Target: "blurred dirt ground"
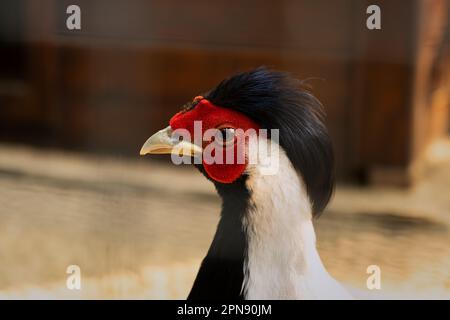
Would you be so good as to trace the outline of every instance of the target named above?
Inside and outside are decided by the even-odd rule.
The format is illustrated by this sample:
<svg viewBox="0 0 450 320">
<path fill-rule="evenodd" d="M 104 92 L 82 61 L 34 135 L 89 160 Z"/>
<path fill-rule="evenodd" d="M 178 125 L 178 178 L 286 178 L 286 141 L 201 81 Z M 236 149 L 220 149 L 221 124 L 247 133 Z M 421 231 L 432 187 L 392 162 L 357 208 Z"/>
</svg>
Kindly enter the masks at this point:
<svg viewBox="0 0 450 320">
<path fill-rule="evenodd" d="M 76 299 L 80 298 L 113 299 L 147 299 L 186 298 L 199 264 L 211 241 L 218 218 L 220 203 L 212 184 L 202 177 L 194 168 L 155 161 L 149 158 L 121 159 L 35 149 L 27 147 L 0 145 L 0 299 L 23 298 Z M 367 277 L 366 268 L 370 265 L 378 265 L 381 269 L 382 288 L 378 293 L 387 297 L 424 298 L 450 298 L 450 143 L 444 140 L 432 148 L 423 180 L 410 190 L 367 188 L 340 185 L 329 208 L 316 223 L 319 249 L 325 265 L 332 275 L 349 286 L 365 290 Z M 73 264 L 80 266 L 82 277 L 82 290 L 66 289 L 66 268 Z"/>
</svg>

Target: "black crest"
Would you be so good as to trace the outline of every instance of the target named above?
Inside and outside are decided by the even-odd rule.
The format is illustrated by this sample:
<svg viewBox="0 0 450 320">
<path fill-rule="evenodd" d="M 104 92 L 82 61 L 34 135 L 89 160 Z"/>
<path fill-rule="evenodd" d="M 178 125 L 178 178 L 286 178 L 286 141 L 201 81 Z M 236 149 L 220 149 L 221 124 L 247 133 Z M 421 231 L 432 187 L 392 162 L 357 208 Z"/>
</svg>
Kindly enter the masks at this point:
<svg viewBox="0 0 450 320">
<path fill-rule="evenodd" d="M 255 70 L 238 74 L 221 82 L 218 86 L 208 93 L 206 98 L 216 105 L 232 109 L 242 113 L 255 121 L 264 129 L 279 129 L 280 137 L 279 143 L 286 153 L 296 170 L 302 175 L 308 194 L 313 206 L 314 215 L 320 213 L 326 206 L 332 194 L 334 186 L 334 158 L 331 141 L 324 123 L 324 112 L 321 103 L 308 91 L 302 88 L 299 81 L 291 77 L 286 73 L 274 71 L 262 67 Z"/>
</svg>

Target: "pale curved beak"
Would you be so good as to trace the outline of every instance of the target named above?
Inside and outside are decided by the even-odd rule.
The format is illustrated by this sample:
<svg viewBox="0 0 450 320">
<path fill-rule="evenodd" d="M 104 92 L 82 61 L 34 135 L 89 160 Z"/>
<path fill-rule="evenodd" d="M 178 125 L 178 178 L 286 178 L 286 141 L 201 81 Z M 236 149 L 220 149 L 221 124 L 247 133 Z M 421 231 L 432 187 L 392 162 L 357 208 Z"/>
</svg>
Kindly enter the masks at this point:
<svg viewBox="0 0 450 320">
<path fill-rule="evenodd" d="M 172 136 L 173 132 L 172 128 L 169 126 L 159 131 L 154 134 L 145 142 L 140 151 L 140 155 L 153 154 L 177 154 L 181 156 L 194 156 L 201 155 L 203 151 L 202 148 L 197 145 L 190 142 L 184 140 L 180 141 Z"/>
</svg>

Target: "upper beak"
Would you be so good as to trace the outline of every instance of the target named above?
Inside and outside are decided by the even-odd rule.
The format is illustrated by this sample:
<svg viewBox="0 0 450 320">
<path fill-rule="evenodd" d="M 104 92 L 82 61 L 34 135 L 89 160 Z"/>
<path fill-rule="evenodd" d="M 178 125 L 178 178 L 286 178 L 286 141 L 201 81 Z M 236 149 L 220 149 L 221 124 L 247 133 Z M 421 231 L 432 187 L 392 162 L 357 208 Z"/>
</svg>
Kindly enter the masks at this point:
<svg viewBox="0 0 450 320">
<path fill-rule="evenodd" d="M 179 140 L 173 137 L 172 138 L 173 129 L 169 126 L 159 131 L 154 134 L 145 142 L 140 151 L 140 155 L 151 154 L 177 154 L 181 156 L 192 156 L 201 155 L 203 151 L 202 148 L 197 145 L 187 141 L 183 140 Z"/>
</svg>

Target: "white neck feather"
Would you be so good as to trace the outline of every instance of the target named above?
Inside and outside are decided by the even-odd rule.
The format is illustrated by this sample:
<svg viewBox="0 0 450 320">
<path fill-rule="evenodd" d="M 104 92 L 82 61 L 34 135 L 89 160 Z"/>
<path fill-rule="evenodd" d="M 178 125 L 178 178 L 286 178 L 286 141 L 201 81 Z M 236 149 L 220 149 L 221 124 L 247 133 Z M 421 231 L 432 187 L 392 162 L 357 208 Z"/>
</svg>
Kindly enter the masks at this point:
<svg viewBox="0 0 450 320">
<path fill-rule="evenodd" d="M 247 170 L 248 175 L 247 186 L 251 193 L 249 213 L 244 217 L 243 224 L 247 231 L 248 245 L 247 257 L 244 264 L 245 274 L 243 288 L 246 299 L 333 299 L 350 298 L 347 293 L 326 271 L 317 252 L 314 228 L 312 222 L 311 204 L 309 200 L 302 180 L 298 175 L 285 153 L 277 144 L 273 143 L 271 147 L 279 148 L 279 165 L 277 174 L 271 175 L 264 175 L 259 165 L 249 165 Z"/>
</svg>

